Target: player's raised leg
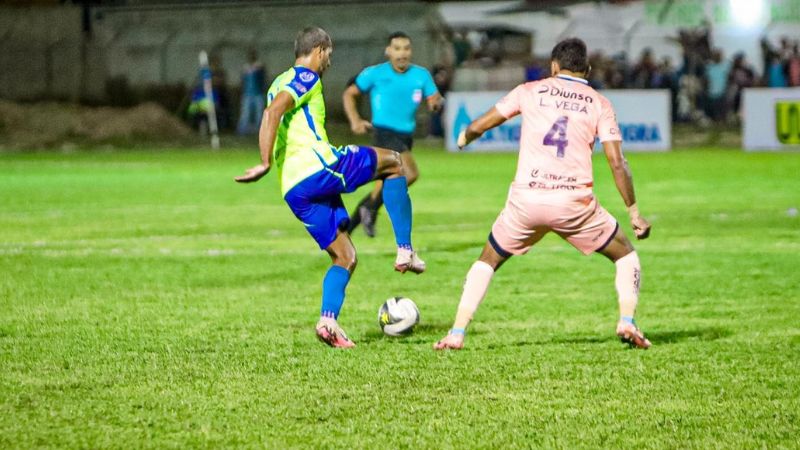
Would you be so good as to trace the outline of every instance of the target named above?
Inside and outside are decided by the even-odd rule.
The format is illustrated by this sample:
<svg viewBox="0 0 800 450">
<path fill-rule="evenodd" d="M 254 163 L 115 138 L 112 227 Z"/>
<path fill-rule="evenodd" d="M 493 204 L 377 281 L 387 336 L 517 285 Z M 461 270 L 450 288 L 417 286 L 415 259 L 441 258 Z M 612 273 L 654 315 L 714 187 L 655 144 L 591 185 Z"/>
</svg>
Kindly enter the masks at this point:
<svg viewBox="0 0 800 450">
<path fill-rule="evenodd" d="M 345 298 L 345 291 L 351 275 L 357 264 L 356 250 L 348 234 L 339 230 L 335 240 L 325 249 L 331 257 L 332 263 L 323 280 L 323 287 L 321 313 L 320 319 L 316 326 L 316 334 L 321 341 L 333 347 L 342 348 L 350 348 L 355 346 L 339 325 L 337 320 Z"/>
<path fill-rule="evenodd" d="M 494 274 L 511 255 L 498 247 L 491 234 L 478 260 L 471 267 L 467 274 L 454 323 L 446 336 L 434 344 L 434 350 L 452 349 L 457 350 L 463 348 L 466 330 L 475 312 L 482 302 L 487 292 Z"/>
<path fill-rule="evenodd" d="M 354 214 L 351 218 L 351 222 L 348 231 L 352 232 L 360 223 L 368 237 L 375 237 L 375 226 L 379 209 L 383 206 L 383 184 L 382 180 L 376 180 L 373 190 L 360 201 Z M 403 165 L 408 187 L 412 186 L 419 176 L 419 170 L 415 160 L 411 152 L 402 152 L 400 155 Z"/>
<path fill-rule="evenodd" d="M 409 271 L 418 274 L 424 272 L 426 265 L 417 255 L 413 248 L 411 240 L 412 222 L 412 206 L 408 191 L 408 186 L 402 159 L 399 153 L 378 147 L 373 147 L 377 157 L 376 178 L 383 179 L 383 199 L 392 224 L 398 249 L 398 252 L 394 269 L 402 273 Z"/>
<path fill-rule="evenodd" d="M 634 347 L 645 349 L 650 347 L 651 343 L 637 326 L 634 319 L 635 312 L 638 302 L 639 290 L 641 278 L 641 268 L 638 256 L 630 241 L 621 229 L 618 229 L 612 240 L 603 248 L 599 252 L 615 263 L 616 269 L 615 283 L 618 296 L 620 316 L 617 326 L 616 332 L 620 339 Z"/>
<path fill-rule="evenodd" d="M 356 212 L 358 222 L 362 224 L 365 232 L 369 237 L 374 237 L 376 233 L 375 228 L 378 212 L 384 203 L 383 196 L 383 184 L 382 180 L 376 180 L 374 189 L 361 201 Z M 408 187 L 410 188 L 419 177 L 419 170 L 415 160 L 410 152 L 402 152 L 400 154 Z M 351 222 L 351 229 L 355 227 Z"/>
</svg>

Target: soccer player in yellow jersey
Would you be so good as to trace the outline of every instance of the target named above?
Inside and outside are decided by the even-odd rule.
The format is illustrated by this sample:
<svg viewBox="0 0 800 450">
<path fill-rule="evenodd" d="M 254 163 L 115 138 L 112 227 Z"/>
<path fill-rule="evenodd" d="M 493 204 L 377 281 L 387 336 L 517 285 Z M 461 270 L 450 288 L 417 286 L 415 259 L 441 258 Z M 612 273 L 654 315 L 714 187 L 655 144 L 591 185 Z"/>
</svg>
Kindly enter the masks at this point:
<svg viewBox="0 0 800 450">
<path fill-rule="evenodd" d="M 267 94 L 267 104 L 259 131 L 260 163 L 234 179 L 242 183 L 254 182 L 266 175 L 274 165 L 277 170 L 284 199 L 292 211 L 319 245 L 330 255 L 332 263 L 323 280 L 321 317 L 315 329 L 319 339 L 332 347 L 347 348 L 355 346 L 336 321 L 345 298 L 345 289 L 356 266 L 356 251 L 347 232 L 349 218 L 340 194 L 353 192 L 362 185 L 376 179 L 383 179 L 383 197 L 395 233 L 397 252 L 394 268 L 400 272 L 423 273 L 426 264 L 416 255 L 411 244 L 412 211 L 402 159 L 397 152 L 377 147 L 344 146 L 335 148 L 328 141 L 325 129 L 325 108 L 320 77 L 330 65 L 333 48 L 330 36 L 321 28 L 309 27 L 299 32 L 294 43 L 295 65 L 273 80 Z"/>
</svg>

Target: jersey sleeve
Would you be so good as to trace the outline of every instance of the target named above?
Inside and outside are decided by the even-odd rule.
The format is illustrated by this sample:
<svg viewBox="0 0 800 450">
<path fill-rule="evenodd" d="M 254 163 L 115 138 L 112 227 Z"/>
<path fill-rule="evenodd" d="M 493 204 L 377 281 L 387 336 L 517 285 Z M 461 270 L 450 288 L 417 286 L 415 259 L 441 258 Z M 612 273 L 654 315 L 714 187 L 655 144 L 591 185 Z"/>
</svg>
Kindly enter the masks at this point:
<svg viewBox="0 0 800 450">
<path fill-rule="evenodd" d="M 432 76 L 428 70 L 424 70 L 423 87 L 423 97 L 427 98 L 437 93 L 438 91 Z"/>
<path fill-rule="evenodd" d="M 612 141 L 621 141 L 622 139 L 620 130 L 616 119 L 616 115 L 610 102 L 604 97 L 600 97 L 600 104 L 601 109 L 596 134 L 601 142 Z"/>
<path fill-rule="evenodd" d="M 501 115 L 508 119 L 516 115 L 520 112 L 520 99 L 523 89 L 523 85 L 519 85 L 510 92 L 497 103 L 495 104 L 495 108 L 499 111 Z"/>
<path fill-rule="evenodd" d="M 374 85 L 375 81 L 375 67 L 368 67 L 363 70 L 356 76 L 355 80 L 355 84 L 358 89 L 363 93 L 369 92 Z"/>
<path fill-rule="evenodd" d="M 291 95 L 295 103 L 295 108 L 308 102 L 312 91 L 319 82 L 319 75 L 310 70 L 300 67 L 296 67 L 294 77 L 286 83 L 278 87 L 278 92 L 286 92 Z"/>
</svg>

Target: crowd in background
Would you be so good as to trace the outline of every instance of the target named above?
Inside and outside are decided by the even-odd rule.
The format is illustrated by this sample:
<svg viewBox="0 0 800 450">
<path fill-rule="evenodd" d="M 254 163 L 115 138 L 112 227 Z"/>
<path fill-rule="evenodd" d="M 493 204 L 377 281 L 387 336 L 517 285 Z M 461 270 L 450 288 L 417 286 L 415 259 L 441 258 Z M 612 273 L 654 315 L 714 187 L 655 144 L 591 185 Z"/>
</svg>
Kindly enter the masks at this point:
<svg viewBox="0 0 800 450">
<path fill-rule="evenodd" d="M 764 37 L 761 42 L 763 58 L 763 71 L 758 73 L 742 51 L 729 56 L 712 45 L 710 24 L 704 23 L 700 27 L 680 30 L 671 40 L 681 48 L 681 60 L 676 63 L 669 57 L 657 57 L 650 48 L 644 49 L 634 61 L 624 52 L 612 55 L 594 51 L 590 56 L 591 71 L 589 77 L 590 84 L 597 89 L 667 89 L 671 92 L 673 120 L 677 122 L 710 123 L 736 123 L 741 105 L 742 89 L 750 87 L 800 87 L 800 58 L 799 41 L 784 37 L 774 44 Z M 479 38 L 456 34 L 453 41 L 456 64 L 462 67 L 496 67 L 503 64 L 502 53 L 487 34 Z M 549 57 L 531 58 L 525 62 L 526 80 L 531 81 L 549 76 Z"/>
<path fill-rule="evenodd" d="M 721 49 L 712 47 L 708 28 L 696 30 L 683 30 L 675 40 L 682 48 L 682 60 L 677 67 L 669 57 L 657 58 L 650 49 L 643 50 L 636 61 L 630 61 L 625 52 L 609 57 L 597 51 L 590 56 L 591 72 L 589 78 L 590 84 L 597 89 L 668 89 L 672 95 L 673 120 L 679 122 L 700 122 L 730 123 L 737 121 L 741 105 L 742 89 L 750 87 L 800 87 L 800 53 L 798 42 L 783 37 L 775 47 L 767 38 L 762 39 L 763 71 L 758 74 L 742 51 L 728 57 Z"/>
<path fill-rule="evenodd" d="M 671 92 L 673 121 L 703 124 L 716 123 L 737 123 L 741 105 L 742 89 L 750 87 L 800 87 L 800 41 L 784 37 L 774 44 L 766 38 L 762 38 L 763 72 L 757 73 L 742 51 L 730 56 L 712 45 L 710 27 L 705 25 L 698 28 L 682 30 L 672 39 L 681 49 L 682 58 L 677 65 L 668 57 L 658 58 L 649 47 L 643 50 L 636 60 L 631 60 L 625 51 L 611 56 L 598 51 L 591 54 L 589 81 L 595 89 L 667 89 Z M 239 134 L 256 134 L 263 106 L 263 92 L 269 80 L 264 67 L 259 61 L 255 50 L 251 50 L 241 76 L 241 105 L 238 115 L 229 102 L 225 74 L 217 58 L 212 57 L 211 66 L 218 120 L 221 129 L 236 127 Z M 458 67 L 490 67 L 504 64 L 502 48 L 493 40 L 479 34 L 457 33 L 449 38 L 452 45 L 452 55 L 450 63 L 437 64 L 430 68 L 440 94 L 445 95 L 450 88 Z M 531 81 L 549 76 L 549 59 L 532 57 L 524 61 L 526 80 Z M 198 127 L 197 119 L 205 119 L 202 88 L 199 83 L 194 90 L 188 113 Z M 432 135 L 443 136 L 442 116 L 438 112 L 431 119 L 428 132 Z"/>
<path fill-rule="evenodd" d="M 776 48 L 765 38 L 761 41 L 764 60 L 763 72 L 757 73 L 742 51 L 729 57 L 720 49 L 711 46 L 707 35 L 682 32 L 678 40 L 682 47 L 683 59 L 676 68 L 668 56 L 657 60 L 650 49 L 645 49 L 636 62 L 630 62 L 624 53 L 610 58 L 598 52 L 591 56 L 592 71 L 589 82 L 596 88 L 622 89 L 627 88 L 654 89 L 668 89 L 672 93 L 673 107 L 673 120 L 681 122 L 709 120 L 716 122 L 736 122 L 740 110 L 742 89 L 750 87 L 800 87 L 800 53 L 797 40 L 793 42 L 783 37 Z"/>
</svg>

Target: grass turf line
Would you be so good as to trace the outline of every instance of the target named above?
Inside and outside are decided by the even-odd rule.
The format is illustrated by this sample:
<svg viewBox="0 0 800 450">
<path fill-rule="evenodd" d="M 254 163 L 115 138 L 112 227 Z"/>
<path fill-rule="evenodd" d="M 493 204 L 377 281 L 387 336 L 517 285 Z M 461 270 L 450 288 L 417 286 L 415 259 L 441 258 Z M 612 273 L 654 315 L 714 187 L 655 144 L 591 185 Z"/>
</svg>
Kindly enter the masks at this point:
<svg viewBox="0 0 800 450">
<path fill-rule="evenodd" d="M 465 273 L 481 249 L 515 170 L 515 154 L 455 154 L 415 149 L 422 176 L 413 189 L 415 242 L 430 270 L 419 277 L 392 273 L 393 238 L 385 211 L 379 218 L 377 239 L 354 233 L 360 263 L 349 287 L 340 322 L 359 346 L 352 351 L 333 351 L 312 336 L 327 259 L 281 201 L 274 173 L 255 185 L 236 185 L 231 178 L 258 160 L 255 150 L 211 153 L 199 151 L 0 155 L 0 394 L 0 447 L 115 447 L 176 448 L 199 447 L 339 448 L 698 447 L 798 447 L 800 316 L 800 219 L 790 209 L 800 207 L 800 154 L 750 154 L 716 150 L 629 155 L 642 212 L 654 222 L 653 237 L 636 244 L 644 270 L 638 318 L 655 347 L 646 352 L 628 350 L 613 337 L 616 309 L 612 265 L 600 256 L 585 257 L 554 236 L 546 237 L 528 256 L 513 259 L 497 274 L 461 353 L 434 353 L 430 347 L 450 326 Z M 384 299 L 399 294 L 416 300 L 423 318 L 414 335 L 400 340 L 381 336 L 376 313 Z M 602 156 L 595 159 L 596 194 L 631 236 L 623 206 Z M 352 208 L 363 192 L 344 197 Z"/>
</svg>

